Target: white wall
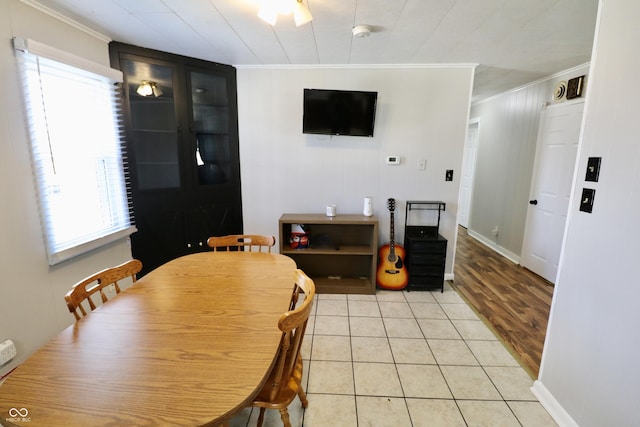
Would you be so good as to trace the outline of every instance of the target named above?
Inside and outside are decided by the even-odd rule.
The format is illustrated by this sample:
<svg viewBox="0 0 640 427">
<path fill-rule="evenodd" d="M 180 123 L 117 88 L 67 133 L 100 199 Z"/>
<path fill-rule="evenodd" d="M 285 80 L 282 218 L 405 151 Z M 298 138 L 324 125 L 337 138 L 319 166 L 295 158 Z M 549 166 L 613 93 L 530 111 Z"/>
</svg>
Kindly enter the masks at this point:
<svg viewBox="0 0 640 427">
<path fill-rule="evenodd" d="M 389 240 L 389 213 L 386 200 L 392 196 L 397 202 L 395 223 L 396 241 L 402 244 L 406 200 L 443 200 L 447 205 L 441 224 L 441 234 L 449 240 L 446 273 L 452 275 L 459 181 L 473 75 L 473 66 L 443 67 L 296 68 L 290 67 L 238 68 L 238 102 L 244 225 L 245 232 L 278 235 L 278 220 L 282 213 L 324 213 L 326 204 L 336 204 L 339 214 L 362 214 L 364 196 L 373 197 L 374 213 L 380 221 L 381 243 Z M 374 138 L 302 135 L 302 97 L 304 88 L 363 90 L 379 92 Z M 403 162 L 398 166 L 387 166 L 384 159 L 390 155 L 400 156 Z M 445 183 L 445 169 L 454 169 L 454 181 Z M 417 171 L 417 159 L 427 159 L 426 171 Z"/>
<path fill-rule="evenodd" d="M 470 114 L 471 119 L 479 119 L 479 133 L 473 195 L 469 228 L 474 235 L 487 244 L 518 263 L 521 252 L 528 205 L 540 114 L 545 104 L 552 102 L 554 89 L 558 81 L 588 74 L 588 66 L 582 66 L 530 84 L 491 98 L 473 105 Z M 492 235 L 492 230 L 497 226 L 499 231 L 497 236 Z"/>
<path fill-rule="evenodd" d="M 640 40 L 640 3 L 624 0 L 602 0 L 591 68 L 574 192 L 544 350 L 539 380 L 534 389 L 543 398 L 543 402 L 564 420 L 563 425 L 598 426 L 632 426 L 640 423 L 640 406 L 637 399 L 640 386 L 640 369 L 638 365 L 640 350 L 640 322 L 638 269 L 640 233 L 638 214 L 640 210 L 640 145 L 638 137 L 638 100 L 640 96 L 640 87 L 635 83 L 640 72 L 640 56 L 635 41 Z M 599 183 L 584 182 L 587 159 L 591 156 L 602 156 L 602 164 Z M 579 198 L 583 187 L 596 189 L 593 214 L 578 212 Z"/>
<path fill-rule="evenodd" d="M 0 213 L 0 270 L 2 274 L 0 281 L 0 341 L 10 338 L 16 343 L 18 355 L 11 363 L 0 367 L 0 376 L 7 372 L 65 327 L 73 322 L 73 316 L 68 312 L 63 297 L 65 292 L 77 281 L 97 270 L 123 261 L 131 257 L 130 247 L 123 241 L 54 267 L 48 266 L 36 202 L 21 96 L 19 90 L 16 63 L 11 41 L 12 36 L 34 39 L 105 65 L 109 64 L 107 43 L 100 40 L 37 11 L 16 0 L 0 0 L 0 69 L 0 195 L 2 202 Z"/>
</svg>

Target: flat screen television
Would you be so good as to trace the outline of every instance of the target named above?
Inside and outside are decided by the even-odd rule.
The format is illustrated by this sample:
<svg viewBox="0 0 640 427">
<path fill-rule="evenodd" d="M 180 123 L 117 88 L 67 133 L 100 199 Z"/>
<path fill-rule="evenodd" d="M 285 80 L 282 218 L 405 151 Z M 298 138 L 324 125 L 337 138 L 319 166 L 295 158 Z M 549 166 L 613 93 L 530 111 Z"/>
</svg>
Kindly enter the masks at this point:
<svg viewBox="0 0 640 427">
<path fill-rule="evenodd" d="M 304 89 L 303 108 L 303 133 L 308 134 L 343 135 L 373 137 L 377 98 L 377 92 L 336 90 L 314 89 Z"/>
</svg>

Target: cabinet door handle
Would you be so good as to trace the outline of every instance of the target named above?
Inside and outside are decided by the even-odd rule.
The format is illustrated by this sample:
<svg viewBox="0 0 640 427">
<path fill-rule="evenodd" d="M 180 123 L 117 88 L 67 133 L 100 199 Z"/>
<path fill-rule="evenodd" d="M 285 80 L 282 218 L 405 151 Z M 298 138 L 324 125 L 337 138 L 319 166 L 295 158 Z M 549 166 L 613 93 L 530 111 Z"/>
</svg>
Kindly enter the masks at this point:
<svg viewBox="0 0 640 427">
<path fill-rule="evenodd" d="M 531 205 L 537 205 L 538 203 L 538 201 L 536 200 L 530 200 L 529 203 Z"/>
</svg>

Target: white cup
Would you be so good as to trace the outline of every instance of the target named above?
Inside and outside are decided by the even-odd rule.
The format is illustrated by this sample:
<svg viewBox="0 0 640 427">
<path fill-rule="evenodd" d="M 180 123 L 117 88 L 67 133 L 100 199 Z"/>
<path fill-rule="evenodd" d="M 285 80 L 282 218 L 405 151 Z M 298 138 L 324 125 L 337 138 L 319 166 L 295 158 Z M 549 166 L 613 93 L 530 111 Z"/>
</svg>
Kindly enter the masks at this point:
<svg viewBox="0 0 640 427">
<path fill-rule="evenodd" d="M 326 210 L 326 216 L 331 217 L 335 217 L 336 215 L 336 205 L 334 204 L 330 204 L 332 205 L 327 205 Z"/>
</svg>

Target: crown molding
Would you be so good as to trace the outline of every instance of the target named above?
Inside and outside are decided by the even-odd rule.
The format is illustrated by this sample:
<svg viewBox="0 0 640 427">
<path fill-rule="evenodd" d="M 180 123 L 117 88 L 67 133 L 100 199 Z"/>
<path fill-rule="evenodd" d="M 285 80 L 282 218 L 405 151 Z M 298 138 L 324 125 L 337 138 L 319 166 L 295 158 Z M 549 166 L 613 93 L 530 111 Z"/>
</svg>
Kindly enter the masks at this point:
<svg viewBox="0 0 640 427">
<path fill-rule="evenodd" d="M 474 69 L 479 65 L 475 63 L 454 63 L 450 64 L 267 64 L 255 65 L 237 64 L 233 66 L 238 69 L 450 69 L 454 68 L 465 69 Z"/>
<path fill-rule="evenodd" d="M 19 0 L 23 3 L 35 9 L 60 21 L 107 43 L 112 42 L 111 38 L 72 19 L 67 17 L 35 0 Z"/>
</svg>

